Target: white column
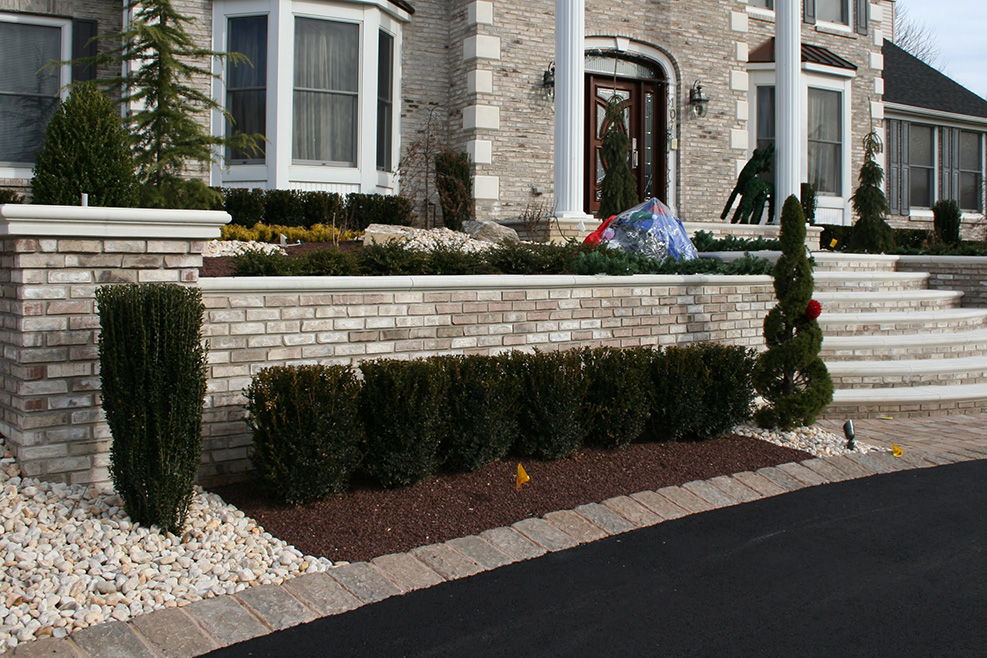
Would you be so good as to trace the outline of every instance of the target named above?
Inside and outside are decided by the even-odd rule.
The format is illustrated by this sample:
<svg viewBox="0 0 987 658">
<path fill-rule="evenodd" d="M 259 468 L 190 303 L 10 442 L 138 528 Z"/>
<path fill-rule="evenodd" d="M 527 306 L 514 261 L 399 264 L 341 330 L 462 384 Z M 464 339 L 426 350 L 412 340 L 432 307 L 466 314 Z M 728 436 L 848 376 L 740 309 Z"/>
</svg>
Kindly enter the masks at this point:
<svg viewBox="0 0 987 658">
<path fill-rule="evenodd" d="M 779 219 L 784 202 L 792 193 L 799 197 L 801 180 L 801 153 L 807 144 L 802 126 L 801 65 L 801 21 L 799 0 L 776 0 L 776 36 L 775 53 L 777 80 L 776 89 L 776 214 Z"/>
<path fill-rule="evenodd" d="M 556 0 L 555 47 L 555 133 L 554 156 L 555 216 L 580 221 L 590 218 L 582 211 L 584 190 L 583 175 L 584 143 L 584 51 L 585 9 L 584 0 Z"/>
</svg>

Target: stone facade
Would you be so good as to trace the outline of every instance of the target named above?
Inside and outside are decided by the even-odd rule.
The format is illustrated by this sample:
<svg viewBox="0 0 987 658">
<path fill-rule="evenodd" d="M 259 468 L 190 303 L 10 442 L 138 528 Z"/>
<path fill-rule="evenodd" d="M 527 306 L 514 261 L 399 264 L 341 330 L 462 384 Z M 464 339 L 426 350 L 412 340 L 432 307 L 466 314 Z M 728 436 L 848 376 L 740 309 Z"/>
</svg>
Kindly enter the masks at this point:
<svg viewBox="0 0 987 658">
<path fill-rule="evenodd" d="M 930 272 L 929 288 L 935 290 L 958 290 L 964 293 L 961 301 L 962 307 L 987 308 L 987 259 L 979 257 L 947 256 L 932 257 L 924 256 L 899 256 L 897 262 L 897 270 L 907 272 Z"/>
</svg>

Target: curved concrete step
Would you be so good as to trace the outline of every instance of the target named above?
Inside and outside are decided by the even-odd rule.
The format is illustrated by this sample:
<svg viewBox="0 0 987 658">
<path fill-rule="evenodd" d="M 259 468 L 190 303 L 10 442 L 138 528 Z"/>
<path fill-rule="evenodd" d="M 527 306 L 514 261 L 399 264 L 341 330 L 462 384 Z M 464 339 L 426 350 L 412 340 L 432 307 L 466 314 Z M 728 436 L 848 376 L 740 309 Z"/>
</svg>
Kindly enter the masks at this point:
<svg viewBox="0 0 987 658">
<path fill-rule="evenodd" d="M 859 313 L 825 313 L 819 317 L 818 322 L 825 336 L 868 335 L 866 336 L 918 333 L 935 334 L 965 332 L 987 327 L 987 309 L 962 308 L 927 311 L 869 312 Z"/>
<path fill-rule="evenodd" d="M 884 415 L 899 417 L 934 415 L 951 412 L 970 412 L 987 410 L 987 384 L 970 384 L 966 385 L 946 386 L 933 385 L 898 388 L 862 389 L 843 389 L 834 391 L 834 400 L 819 418 L 870 417 Z"/>
<path fill-rule="evenodd" d="M 814 251 L 811 255 L 815 263 L 814 267 L 815 273 L 834 271 L 844 273 L 856 271 L 887 272 L 894 272 L 899 256 L 879 254 L 854 254 L 824 251 Z"/>
<path fill-rule="evenodd" d="M 894 388 L 931 385 L 944 386 L 952 386 L 974 384 L 987 384 L 987 355 L 970 357 L 935 359 L 915 359 L 872 361 L 837 361 L 826 363 L 835 387 L 841 389 Z"/>
<path fill-rule="evenodd" d="M 814 273 L 815 290 L 822 292 L 844 291 L 853 292 L 872 290 L 913 290 L 926 289 L 930 274 L 922 272 L 865 272 L 821 271 Z"/>
<path fill-rule="evenodd" d="M 812 297 L 822 304 L 824 315 L 830 313 L 864 313 L 896 311 L 939 310 L 960 308 L 963 291 L 933 290 L 901 290 L 895 291 L 838 292 L 816 292 Z"/>
<path fill-rule="evenodd" d="M 917 333 L 901 335 L 884 335 L 870 336 L 860 335 L 838 336 L 824 336 L 820 356 L 825 362 L 842 361 L 909 359 L 935 359 L 973 357 L 987 354 L 987 328 L 953 334 L 946 333 L 932 334 Z"/>
</svg>

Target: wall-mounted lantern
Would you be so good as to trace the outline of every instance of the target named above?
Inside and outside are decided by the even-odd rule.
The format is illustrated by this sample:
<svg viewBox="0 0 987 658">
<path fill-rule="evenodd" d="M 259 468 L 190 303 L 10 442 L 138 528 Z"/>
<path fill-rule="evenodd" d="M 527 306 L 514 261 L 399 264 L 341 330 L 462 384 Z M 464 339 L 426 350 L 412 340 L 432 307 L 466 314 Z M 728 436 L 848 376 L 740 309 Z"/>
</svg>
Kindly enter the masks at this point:
<svg viewBox="0 0 987 658">
<path fill-rule="evenodd" d="M 553 61 L 549 66 L 550 67 L 543 72 L 543 82 L 542 84 L 543 88 L 550 99 L 554 99 L 555 87 L 555 65 Z"/>
<path fill-rule="evenodd" d="M 689 103 L 691 107 L 693 115 L 698 118 L 706 116 L 709 99 L 704 93 L 702 83 L 697 79 L 689 92 Z"/>
</svg>

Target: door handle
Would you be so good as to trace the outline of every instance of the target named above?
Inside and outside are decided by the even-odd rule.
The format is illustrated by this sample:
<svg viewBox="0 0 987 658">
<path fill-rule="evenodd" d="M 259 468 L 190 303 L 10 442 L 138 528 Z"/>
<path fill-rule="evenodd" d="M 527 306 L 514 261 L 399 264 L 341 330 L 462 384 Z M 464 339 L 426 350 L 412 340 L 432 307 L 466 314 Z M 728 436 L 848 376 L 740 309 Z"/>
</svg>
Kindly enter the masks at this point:
<svg viewBox="0 0 987 658">
<path fill-rule="evenodd" d="M 638 168 L 639 158 L 639 153 L 637 147 L 637 138 L 632 138 L 632 147 L 631 168 L 635 169 Z"/>
</svg>

